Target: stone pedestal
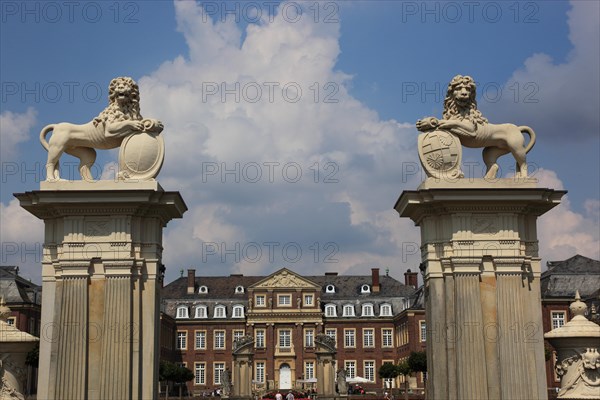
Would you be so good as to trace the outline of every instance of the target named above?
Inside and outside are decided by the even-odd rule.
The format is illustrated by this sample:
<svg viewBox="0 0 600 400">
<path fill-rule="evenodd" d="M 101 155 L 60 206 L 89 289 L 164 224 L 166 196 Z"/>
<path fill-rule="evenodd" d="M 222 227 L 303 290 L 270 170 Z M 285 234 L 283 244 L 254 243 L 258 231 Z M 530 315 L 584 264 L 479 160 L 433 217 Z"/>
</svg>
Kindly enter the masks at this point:
<svg viewBox="0 0 600 400">
<path fill-rule="evenodd" d="M 180 218 L 187 208 L 178 192 L 165 192 L 156 181 L 132 182 L 81 182 L 60 181 L 56 182 L 42 182 L 40 191 L 15 194 L 23 208 L 45 222 L 45 235 L 42 268 L 43 291 L 38 390 L 38 398 L 46 400 L 81 399 L 94 400 L 157 399 L 159 343 L 159 294 L 163 272 L 162 257 L 162 230 L 171 219 Z"/>
<path fill-rule="evenodd" d="M 233 357 L 233 362 L 234 366 L 233 373 L 233 389 L 231 395 L 231 399 L 252 399 L 253 360 L 254 352 L 254 338 L 251 336 L 245 336 L 234 342 Z"/>
<path fill-rule="evenodd" d="M 319 399 L 331 399 L 339 397 L 336 393 L 335 387 L 336 373 L 336 357 L 335 340 L 324 334 L 318 334 L 315 339 L 316 349 L 316 356 L 317 360 L 316 364 L 317 392 Z"/>
<path fill-rule="evenodd" d="M 566 192 L 539 188 L 531 181 L 501 179 L 491 183 L 481 179 L 471 180 L 464 179 L 449 183 L 428 178 L 416 191 L 404 191 L 394 207 L 401 217 L 410 217 L 421 230 L 422 268 L 424 272 L 427 323 L 428 397 L 436 399 L 547 399 L 539 280 L 541 271 L 537 240 L 536 223 L 537 218 L 558 204 Z"/>
</svg>

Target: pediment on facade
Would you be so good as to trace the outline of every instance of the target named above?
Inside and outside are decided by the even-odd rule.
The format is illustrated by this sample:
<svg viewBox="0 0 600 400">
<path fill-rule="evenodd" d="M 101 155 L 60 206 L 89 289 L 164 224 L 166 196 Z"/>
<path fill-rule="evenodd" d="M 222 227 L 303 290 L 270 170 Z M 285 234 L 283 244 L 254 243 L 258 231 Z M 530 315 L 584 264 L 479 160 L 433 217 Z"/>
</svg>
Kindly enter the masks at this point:
<svg viewBox="0 0 600 400">
<path fill-rule="evenodd" d="M 253 289 L 272 289 L 276 288 L 297 289 L 295 288 L 304 289 L 320 289 L 320 286 L 311 281 L 296 274 L 285 268 L 276 272 L 264 279 L 251 286 Z"/>
</svg>

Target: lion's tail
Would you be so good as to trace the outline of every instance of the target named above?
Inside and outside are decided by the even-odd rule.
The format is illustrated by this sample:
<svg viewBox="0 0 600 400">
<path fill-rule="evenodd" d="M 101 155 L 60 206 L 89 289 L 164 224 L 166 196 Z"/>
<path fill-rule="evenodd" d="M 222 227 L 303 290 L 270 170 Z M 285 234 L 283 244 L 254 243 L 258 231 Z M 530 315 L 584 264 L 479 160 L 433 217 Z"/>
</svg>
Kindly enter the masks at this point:
<svg viewBox="0 0 600 400">
<path fill-rule="evenodd" d="M 55 124 L 51 124 L 46 126 L 41 130 L 40 135 L 40 141 L 42 145 L 46 150 L 47 151 L 49 151 L 49 145 L 45 138 L 49 132 L 53 130 L 55 126 Z"/>
<path fill-rule="evenodd" d="M 528 153 L 534 146 L 536 141 L 536 137 L 535 133 L 532 128 L 531 128 L 527 126 L 519 126 L 518 128 L 520 131 L 528 134 L 530 138 L 529 142 L 525 148 L 525 152 Z"/>
</svg>

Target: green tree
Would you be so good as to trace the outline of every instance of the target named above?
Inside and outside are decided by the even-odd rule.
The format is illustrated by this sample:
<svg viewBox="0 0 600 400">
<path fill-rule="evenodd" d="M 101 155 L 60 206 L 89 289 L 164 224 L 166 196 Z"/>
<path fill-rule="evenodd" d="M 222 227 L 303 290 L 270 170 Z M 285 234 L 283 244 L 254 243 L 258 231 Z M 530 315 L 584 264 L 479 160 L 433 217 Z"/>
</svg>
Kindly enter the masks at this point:
<svg viewBox="0 0 600 400">
<path fill-rule="evenodd" d="M 407 362 L 413 372 L 423 372 L 425 391 L 425 395 L 427 392 L 426 387 L 427 387 L 426 383 L 427 361 L 427 357 L 425 351 L 414 352 L 413 350 L 410 355 Z"/>
<path fill-rule="evenodd" d="M 408 387 L 409 381 L 408 377 L 413 371 L 410 365 L 407 361 L 403 361 L 397 365 L 397 369 L 398 373 L 399 374 L 404 376 L 404 384 L 405 388 L 404 392 L 405 396 L 405 399 L 408 400 Z"/>
<path fill-rule="evenodd" d="M 35 344 L 37 345 L 31 350 L 27 353 L 26 358 L 26 362 L 25 360 L 26 365 L 29 365 L 33 367 L 37 368 L 39 364 L 39 344 Z"/>
<path fill-rule="evenodd" d="M 179 398 L 182 399 L 182 392 L 185 382 L 192 380 L 194 376 L 193 372 L 187 368 L 167 361 L 161 361 L 159 367 L 159 380 L 163 381 L 172 382 L 179 386 Z M 167 385 L 167 397 L 169 390 L 169 385 Z"/>
</svg>

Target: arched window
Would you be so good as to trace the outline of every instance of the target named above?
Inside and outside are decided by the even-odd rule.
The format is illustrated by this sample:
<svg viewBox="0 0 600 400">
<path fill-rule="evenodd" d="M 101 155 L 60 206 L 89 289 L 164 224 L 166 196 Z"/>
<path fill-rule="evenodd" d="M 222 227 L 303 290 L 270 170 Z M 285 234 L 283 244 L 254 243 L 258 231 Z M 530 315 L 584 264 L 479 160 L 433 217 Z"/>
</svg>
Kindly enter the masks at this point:
<svg viewBox="0 0 600 400">
<path fill-rule="evenodd" d="M 337 317 L 337 313 L 336 306 L 333 304 L 327 304 L 325 307 L 325 316 L 328 317 Z"/>
<path fill-rule="evenodd" d="M 335 286 L 332 284 L 330 284 L 326 286 L 326 288 L 325 292 L 328 293 L 335 293 Z"/>
<path fill-rule="evenodd" d="M 235 305 L 233 308 L 232 314 L 232 318 L 244 318 L 244 306 L 242 305 Z"/>
<path fill-rule="evenodd" d="M 199 293 L 203 294 L 208 293 L 208 289 L 207 286 L 200 286 L 198 290 L 198 294 Z"/>
<path fill-rule="evenodd" d="M 350 304 L 346 304 L 348 305 L 344 305 L 343 310 L 343 316 L 346 317 L 351 317 L 355 316 L 355 313 L 354 306 Z"/>
<path fill-rule="evenodd" d="M 374 304 L 367 303 L 362 305 L 361 316 L 366 317 L 370 317 L 374 316 L 373 305 Z"/>
<path fill-rule="evenodd" d="M 240 285 L 238 286 L 236 286 L 235 291 L 236 294 L 240 294 L 244 293 L 244 287 Z"/>
<path fill-rule="evenodd" d="M 226 307 L 222 305 L 217 305 L 216 307 L 215 305 L 214 311 L 213 318 L 226 318 Z"/>
<path fill-rule="evenodd" d="M 387 316 L 392 316 L 392 306 L 389 304 L 382 304 L 380 307 L 380 316 L 384 317 Z"/>
<path fill-rule="evenodd" d="M 197 306 L 195 310 L 195 318 L 206 318 L 208 317 L 207 312 L 207 306 Z"/>
<path fill-rule="evenodd" d="M 371 292 L 370 287 L 368 284 L 363 284 L 361 287 L 361 293 L 369 293 Z"/>
<path fill-rule="evenodd" d="M 179 306 L 177 307 L 176 318 L 178 319 L 189 318 L 188 309 L 188 307 L 186 306 Z"/>
</svg>

